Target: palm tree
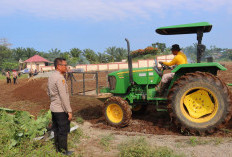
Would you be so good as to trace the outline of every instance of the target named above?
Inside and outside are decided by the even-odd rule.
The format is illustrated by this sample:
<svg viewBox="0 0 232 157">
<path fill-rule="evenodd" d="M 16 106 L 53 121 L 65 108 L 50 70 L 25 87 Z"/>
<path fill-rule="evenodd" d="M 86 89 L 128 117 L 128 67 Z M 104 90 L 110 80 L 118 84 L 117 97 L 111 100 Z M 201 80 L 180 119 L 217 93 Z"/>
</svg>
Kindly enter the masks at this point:
<svg viewBox="0 0 232 157">
<path fill-rule="evenodd" d="M 26 56 L 25 51 L 26 53 L 26 49 L 21 47 L 19 47 L 17 48 L 12 50 L 14 58 L 15 58 L 15 60 L 19 61 L 19 60 L 24 58 Z"/>
<path fill-rule="evenodd" d="M 98 61 L 97 57 L 98 58 L 97 54 L 92 50 L 90 49 L 84 49 L 83 52 L 83 56 L 92 64 L 93 63 L 97 63 Z"/>
<path fill-rule="evenodd" d="M 33 56 L 39 52 L 37 51 L 33 48 L 26 48 L 25 51 L 25 55 L 28 59 L 29 58 Z"/>
<path fill-rule="evenodd" d="M 120 62 L 121 60 L 126 58 L 127 56 L 127 50 L 123 48 L 118 48 L 115 46 L 111 47 L 110 47 L 105 50 L 106 53 L 110 55 L 112 59 L 111 60 L 113 61 Z"/>
<path fill-rule="evenodd" d="M 82 53 L 82 51 L 80 49 L 76 48 L 72 48 L 70 51 L 71 56 L 74 57 L 79 58 Z"/>
</svg>

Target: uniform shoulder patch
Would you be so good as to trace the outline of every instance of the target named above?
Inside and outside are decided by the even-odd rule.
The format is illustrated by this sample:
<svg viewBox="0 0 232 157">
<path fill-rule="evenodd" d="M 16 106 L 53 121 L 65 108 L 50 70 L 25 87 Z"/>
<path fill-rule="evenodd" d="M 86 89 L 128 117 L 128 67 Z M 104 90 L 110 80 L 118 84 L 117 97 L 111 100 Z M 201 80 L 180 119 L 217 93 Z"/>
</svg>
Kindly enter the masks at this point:
<svg viewBox="0 0 232 157">
<path fill-rule="evenodd" d="M 65 84 L 65 80 L 62 80 L 62 83 Z"/>
</svg>

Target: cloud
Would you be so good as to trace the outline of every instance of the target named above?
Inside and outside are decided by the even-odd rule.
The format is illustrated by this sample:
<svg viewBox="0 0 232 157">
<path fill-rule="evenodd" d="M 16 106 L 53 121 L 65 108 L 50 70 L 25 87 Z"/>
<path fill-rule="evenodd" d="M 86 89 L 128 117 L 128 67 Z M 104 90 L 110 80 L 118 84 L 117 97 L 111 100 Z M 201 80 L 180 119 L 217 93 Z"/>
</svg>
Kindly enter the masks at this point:
<svg viewBox="0 0 232 157">
<path fill-rule="evenodd" d="M 224 10 L 228 13 L 232 13 L 232 4 L 231 0 L 192 0 L 140 0 L 32 0 L 0 0 L 0 16 L 3 16 L 17 14 L 25 14 L 33 16 L 46 18 L 79 19 L 107 20 L 122 19 L 132 19 L 136 17 L 139 17 L 148 19 L 155 15 L 158 16 L 169 16 L 170 11 L 179 11 L 183 14 L 188 11 L 195 12 L 203 11 L 206 12 L 214 12 Z"/>
</svg>

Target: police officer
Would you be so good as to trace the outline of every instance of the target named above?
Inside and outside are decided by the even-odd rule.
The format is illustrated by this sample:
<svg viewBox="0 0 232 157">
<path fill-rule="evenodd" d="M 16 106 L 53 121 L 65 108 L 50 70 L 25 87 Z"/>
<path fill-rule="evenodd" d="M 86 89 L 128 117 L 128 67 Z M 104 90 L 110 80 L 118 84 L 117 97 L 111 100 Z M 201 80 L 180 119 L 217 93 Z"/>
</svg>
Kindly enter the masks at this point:
<svg viewBox="0 0 232 157">
<path fill-rule="evenodd" d="M 7 71 L 6 74 L 7 84 L 10 83 L 11 83 L 11 76 L 10 71 Z"/>
<path fill-rule="evenodd" d="M 50 109 L 52 113 L 52 118 L 53 126 L 52 126 L 54 133 L 55 144 L 56 150 L 57 152 L 61 152 L 66 155 L 70 155 L 74 152 L 68 151 L 67 146 L 67 140 L 68 134 L 70 131 L 70 122 L 72 118 L 72 110 L 70 104 L 68 89 L 64 75 L 66 73 L 67 69 L 67 63 L 65 59 L 61 58 L 57 58 L 54 60 L 55 72 L 49 77 L 48 82 L 48 94 L 50 98 L 51 103 L 50 105 Z"/>
<path fill-rule="evenodd" d="M 15 85 L 17 82 L 18 74 L 16 70 L 13 70 L 13 79 Z"/>
</svg>

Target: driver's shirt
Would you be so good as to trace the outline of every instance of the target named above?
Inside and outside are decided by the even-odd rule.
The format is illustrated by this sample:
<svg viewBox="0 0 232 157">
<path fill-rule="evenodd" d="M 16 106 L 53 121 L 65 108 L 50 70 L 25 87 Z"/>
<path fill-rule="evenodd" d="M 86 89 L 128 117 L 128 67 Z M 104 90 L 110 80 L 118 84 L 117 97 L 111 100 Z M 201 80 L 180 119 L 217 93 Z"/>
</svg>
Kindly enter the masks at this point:
<svg viewBox="0 0 232 157">
<path fill-rule="evenodd" d="M 183 64 L 187 64 L 188 62 L 187 63 L 187 58 L 185 54 L 182 52 L 180 50 L 171 62 L 164 62 L 162 63 L 168 66 L 177 65 Z"/>
</svg>

